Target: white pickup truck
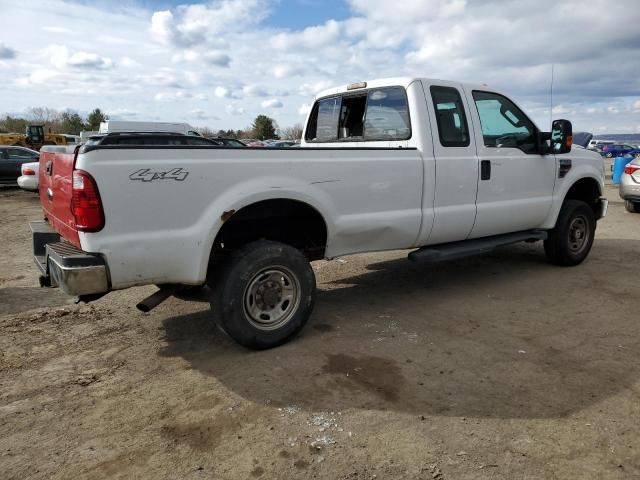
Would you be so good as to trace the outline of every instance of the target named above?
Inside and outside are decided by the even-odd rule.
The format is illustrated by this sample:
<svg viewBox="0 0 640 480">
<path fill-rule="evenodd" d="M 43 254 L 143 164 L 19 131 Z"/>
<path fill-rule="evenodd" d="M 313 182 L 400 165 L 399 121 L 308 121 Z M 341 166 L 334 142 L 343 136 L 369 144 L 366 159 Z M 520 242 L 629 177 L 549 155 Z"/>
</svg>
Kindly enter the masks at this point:
<svg viewBox="0 0 640 480">
<path fill-rule="evenodd" d="M 487 87 L 419 78 L 398 78 L 353 84 L 325 91 L 318 96 L 306 122 L 302 148 L 242 149 L 214 146 L 197 137 L 110 134 L 79 147 L 44 147 L 40 162 L 40 194 L 45 221 L 32 223 L 34 255 L 42 272 L 41 285 L 59 287 L 87 302 L 113 290 L 148 284 L 159 285 L 159 291 L 138 305 L 147 311 L 181 288 L 208 284 L 213 318 L 231 337 L 248 348 L 261 349 L 280 345 L 300 331 L 310 316 L 314 302 L 315 280 L 309 261 L 371 251 L 410 249 L 409 258 L 426 263 L 469 255 L 519 241 L 544 241 L 544 251 L 552 264 L 570 266 L 584 261 L 593 243 L 597 220 L 606 214 L 607 202 L 603 197 L 603 161 L 598 154 L 582 148 L 571 149 L 571 124 L 565 120 L 553 121 L 552 132 L 541 132 L 520 108 L 506 96 Z"/>
</svg>

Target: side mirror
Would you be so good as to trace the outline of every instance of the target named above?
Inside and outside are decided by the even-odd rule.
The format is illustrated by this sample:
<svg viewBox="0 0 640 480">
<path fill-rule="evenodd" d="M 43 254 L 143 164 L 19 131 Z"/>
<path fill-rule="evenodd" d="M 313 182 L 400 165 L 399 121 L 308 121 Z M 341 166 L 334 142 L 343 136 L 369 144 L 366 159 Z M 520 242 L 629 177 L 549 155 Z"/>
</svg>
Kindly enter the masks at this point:
<svg viewBox="0 0 640 480">
<path fill-rule="evenodd" d="M 552 124 L 551 141 L 551 149 L 553 154 L 561 154 L 570 152 L 573 140 L 572 131 L 572 125 L 570 121 L 560 119 L 562 120 L 554 120 Z"/>
</svg>

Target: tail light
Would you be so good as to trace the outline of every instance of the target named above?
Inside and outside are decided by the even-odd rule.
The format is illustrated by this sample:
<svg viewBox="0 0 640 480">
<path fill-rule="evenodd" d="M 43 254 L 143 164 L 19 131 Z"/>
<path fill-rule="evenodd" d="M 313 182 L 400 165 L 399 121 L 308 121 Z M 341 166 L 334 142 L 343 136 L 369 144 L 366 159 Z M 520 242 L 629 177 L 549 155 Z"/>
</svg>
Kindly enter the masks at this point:
<svg viewBox="0 0 640 480">
<path fill-rule="evenodd" d="M 94 232 L 100 231 L 104 226 L 104 215 L 98 189 L 95 181 L 89 173 L 81 170 L 73 170 L 71 210 L 75 220 L 77 231 Z"/>
<path fill-rule="evenodd" d="M 34 176 L 36 175 L 35 171 L 31 168 L 30 168 L 27 167 L 22 169 L 22 175 L 27 176 Z"/>
<path fill-rule="evenodd" d="M 629 164 L 624 167 L 624 173 L 627 174 L 631 175 L 635 172 L 640 170 L 640 165 L 636 165 Z"/>
</svg>

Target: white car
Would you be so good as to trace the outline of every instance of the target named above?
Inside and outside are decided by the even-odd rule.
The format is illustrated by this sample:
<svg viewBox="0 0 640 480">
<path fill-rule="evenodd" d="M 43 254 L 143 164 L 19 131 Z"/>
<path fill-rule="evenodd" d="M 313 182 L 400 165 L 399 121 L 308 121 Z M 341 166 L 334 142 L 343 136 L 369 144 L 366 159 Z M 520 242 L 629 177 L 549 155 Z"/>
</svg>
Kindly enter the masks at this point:
<svg viewBox="0 0 640 480">
<path fill-rule="evenodd" d="M 39 162 L 31 162 L 22 164 L 21 169 L 21 176 L 17 180 L 19 187 L 25 190 L 32 191 L 38 191 L 38 186 Z"/>
</svg>

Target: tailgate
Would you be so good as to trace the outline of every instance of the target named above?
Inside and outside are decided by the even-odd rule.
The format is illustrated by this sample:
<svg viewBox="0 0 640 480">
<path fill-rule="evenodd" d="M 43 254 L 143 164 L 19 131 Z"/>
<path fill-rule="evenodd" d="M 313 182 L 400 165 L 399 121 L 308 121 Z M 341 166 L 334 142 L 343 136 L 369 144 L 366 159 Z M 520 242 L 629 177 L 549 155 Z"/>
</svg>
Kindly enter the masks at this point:
<svg viewBox="0 0 640 480">
<path fill-rule="evenodd" d="M 41 150 L 39 165 L 39 194 L 45 217 L 53 229 L 70 242 L 80 248 L 78 232 L 75 225 L 75 220 L 71 210 L 72 190 L 72 180 L 75 158 L 75 147 L 45 146 Z"/>
</svg>

